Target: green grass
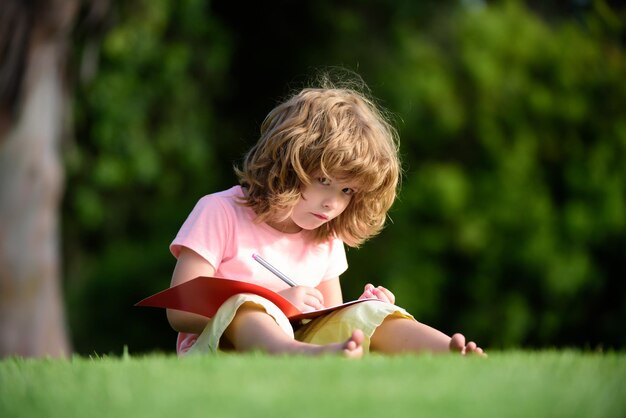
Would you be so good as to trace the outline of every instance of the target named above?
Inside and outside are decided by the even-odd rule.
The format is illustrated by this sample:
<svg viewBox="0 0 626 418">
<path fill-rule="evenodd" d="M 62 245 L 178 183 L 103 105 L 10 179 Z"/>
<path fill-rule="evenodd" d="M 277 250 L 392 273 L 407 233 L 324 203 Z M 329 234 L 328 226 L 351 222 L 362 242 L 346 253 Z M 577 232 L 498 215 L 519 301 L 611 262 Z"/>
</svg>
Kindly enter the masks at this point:
<svg viewBox="0 0 626 418">
<path fill-rule="evenodd" d="M 539 352 L 495 352 L 487 359 L 446 356 L 388 357 L 372 356 L 356 361 L 332 357 L 310 358 L 271 357 L 258 354 L 208 356 L 182 359 L 163 355 L 88 358 L 78 357 L 65 361 L 40 359 L 36 360 L 13 358 L 0 361 L 0 417 L 87 417 L 273 417 L 384 417 L 622 417 L 626 416 L 626 353 L 595 354 L 570 351 L 543 351 Z"/>
</svg>

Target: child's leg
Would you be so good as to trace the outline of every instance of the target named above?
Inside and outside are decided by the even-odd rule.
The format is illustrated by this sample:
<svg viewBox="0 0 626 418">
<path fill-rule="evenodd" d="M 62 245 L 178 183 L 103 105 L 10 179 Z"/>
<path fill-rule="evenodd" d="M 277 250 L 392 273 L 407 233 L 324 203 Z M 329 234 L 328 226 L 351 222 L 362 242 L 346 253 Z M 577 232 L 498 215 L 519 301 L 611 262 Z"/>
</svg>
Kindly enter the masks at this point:
<svg viewBox="0 0 626 418">
<path fill-rule="evenodd" d="M 360 357 L 364 354 L 362 344 L 364 338 L 363 333 L 359 330 L 354 331 L 349 339 L 345 342 L 325 345 L 318 345 L 305 343 L 295 340 L 284 332 L 278 325 L 275 320 L 256 304 L 246 303 L 239 308 L 234 318 L 226 329 L 224 335 L 233 345 L 237 351 L 248 351 L 257 349 L 272 354 L 296 354 L 315 355 L 327 353 L 340 353 L 348 357 Z"/>
<path fill-rule="evenodd" d="M 371 337 L 370 347 L 372 351 L 391 354 L 399 353 L 422 352 L 443 352 L 456 351 L 462 354 L 475 353 L 480 355 L 484 354 L 482 349 L 472 342 L 466 344 L 465 337 L 461 334 L 455 334 L 452 338 L 441 332 L 429 326 L 410 319 L 399 317 L 388 317 L 378 326 Z"/>
</svg>

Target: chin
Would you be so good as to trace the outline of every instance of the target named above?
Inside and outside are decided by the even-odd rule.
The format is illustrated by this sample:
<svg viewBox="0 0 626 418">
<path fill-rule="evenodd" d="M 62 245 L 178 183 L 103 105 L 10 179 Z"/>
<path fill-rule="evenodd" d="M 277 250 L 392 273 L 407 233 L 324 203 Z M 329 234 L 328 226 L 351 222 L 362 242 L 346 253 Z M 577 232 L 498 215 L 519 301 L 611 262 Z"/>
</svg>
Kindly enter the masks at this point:
<svg viewBox="0 0 626 418">
<path fill-rule="evenodd" d="M 315 230 L 321 227 L 326 223 L 325 222 L 321 223 L 312 225 L 311 224 L 297 225 L 299 226 L 304 230 L 311 231 Z"/>
</svg>

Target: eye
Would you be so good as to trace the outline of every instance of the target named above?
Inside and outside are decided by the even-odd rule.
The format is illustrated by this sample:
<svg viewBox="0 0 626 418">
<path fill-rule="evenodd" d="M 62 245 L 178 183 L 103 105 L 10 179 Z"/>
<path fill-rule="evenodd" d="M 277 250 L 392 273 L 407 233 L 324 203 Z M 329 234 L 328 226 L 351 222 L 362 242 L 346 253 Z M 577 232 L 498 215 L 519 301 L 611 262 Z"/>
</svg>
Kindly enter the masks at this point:
<svg viewBox="0 0 626 418">
<path fill-rule="evenodd" d="M 323 177 L 319 177 L 318 180 L 319 183 L 323 185 L 329 185 L 331 184 L 331 180 L 328 178 Z"/>
<path fill-rule="evenodd" d="M 357 191 L 351 188 L 347 187 L 342 189 L 342 192 L 347 195 L 350 196 L 354 195 L 356 192 Z"/>
</svg>

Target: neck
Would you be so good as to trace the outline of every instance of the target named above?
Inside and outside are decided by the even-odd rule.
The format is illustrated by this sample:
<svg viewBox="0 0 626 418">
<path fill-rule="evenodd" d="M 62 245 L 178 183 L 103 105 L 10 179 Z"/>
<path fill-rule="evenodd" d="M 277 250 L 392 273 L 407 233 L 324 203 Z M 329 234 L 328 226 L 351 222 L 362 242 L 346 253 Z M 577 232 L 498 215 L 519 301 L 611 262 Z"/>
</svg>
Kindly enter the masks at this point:
<svg viewBox="0 0 626 418">
<path fill-rule="evenodd" d="M 302 228 L 297 225 L 289 219 L 281 222 L 269 221 L 266 223 L 271 227 L 283 233 L 290 234 L 294 234 L 302 231 Z"/>
</svg>

